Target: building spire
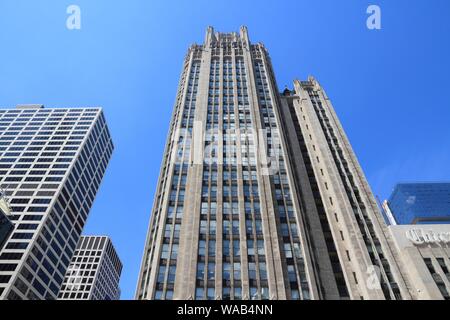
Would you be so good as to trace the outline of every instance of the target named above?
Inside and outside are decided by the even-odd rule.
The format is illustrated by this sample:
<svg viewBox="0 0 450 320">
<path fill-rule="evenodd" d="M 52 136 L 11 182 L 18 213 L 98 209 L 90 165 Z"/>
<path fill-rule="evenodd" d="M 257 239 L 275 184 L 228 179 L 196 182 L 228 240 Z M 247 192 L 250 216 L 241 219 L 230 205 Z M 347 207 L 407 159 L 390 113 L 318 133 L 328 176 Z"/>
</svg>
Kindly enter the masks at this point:
<svg viewBox="0 0 450 320">
<path fill-rule="evenodd" d="M 214 28 L 212 26 L 208 26 L 207 29 L 205 37 L 205 41 L 204 42 L 206 47 L 208 47 L 210 46 L 212 42 L 216 41 L 216 38 L 214 32 Z"/>
<path fill-rule="evenodd" d="M 241 39 L 245 45 L 245 46 L 249 47 L 250 43 L 249 37 L 248 34 L 248 30 L 246 26 L 241 26 L 240 31 L 240 35 Z"/>
</svg>

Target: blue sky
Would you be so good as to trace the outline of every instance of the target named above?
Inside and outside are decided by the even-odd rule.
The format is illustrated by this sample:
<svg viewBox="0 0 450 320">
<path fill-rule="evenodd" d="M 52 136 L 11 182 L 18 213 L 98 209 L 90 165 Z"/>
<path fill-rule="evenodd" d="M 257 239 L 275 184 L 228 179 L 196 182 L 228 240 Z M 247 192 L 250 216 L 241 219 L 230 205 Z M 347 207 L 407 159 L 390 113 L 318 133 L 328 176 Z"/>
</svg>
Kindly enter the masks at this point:
<svg viewBox="0 0 450 320">
<path fill-rule="evenodd" d="M 324 86 L 334 105 L 375 193 L 385 199 L 397 181 L 450 180 L 450 99 L 448 94 L 450 67 L 450 0 L 409 1 L 403 0 L 242 1 L 170 1 L 42 0 L 38 1 L 0 0 L 0 107 L 11 107 L 21 103 L 41 103 L 49 107 L 103 106 L 116 149 L 85 229 L 85 233 L 110 235 L 124 264 L 121 286 L 123 299 L 133 298 L 160 164 L 183 59 L 189 45 L 194 42 L 202 43 L 206 26 L 211 25 L 219 31 L 238 31 L 239 25 L 247 25 L 252 42 L 263 41 L 271 54 L 279 87 L 291 86 L 293 78 L 305 79 L 311 73 Z M 370 3 L 380 5 L 382 13 L 382 30 L 375 31 L 366 29 L 366 9 Z M 81 30 L 67 30 L 66 25 L 66 7 L 76 3 L 81 9 Z"/>
</svg>

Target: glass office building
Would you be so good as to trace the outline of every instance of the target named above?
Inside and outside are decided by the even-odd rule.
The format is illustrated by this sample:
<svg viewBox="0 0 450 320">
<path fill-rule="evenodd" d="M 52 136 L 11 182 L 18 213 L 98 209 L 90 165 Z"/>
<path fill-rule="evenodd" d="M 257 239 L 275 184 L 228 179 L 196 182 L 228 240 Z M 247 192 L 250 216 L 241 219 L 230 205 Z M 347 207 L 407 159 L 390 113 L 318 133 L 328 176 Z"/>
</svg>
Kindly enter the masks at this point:
<svg viewBox="0 0 450 320">
<path fill-rule="evenodd" d="M 395 221 L 395 224 L 403 225 L 408 224 L 450 224 L 450 183 L 402 183 L 396 185 L 387 203 L 391 214 Z"/>
</svg>

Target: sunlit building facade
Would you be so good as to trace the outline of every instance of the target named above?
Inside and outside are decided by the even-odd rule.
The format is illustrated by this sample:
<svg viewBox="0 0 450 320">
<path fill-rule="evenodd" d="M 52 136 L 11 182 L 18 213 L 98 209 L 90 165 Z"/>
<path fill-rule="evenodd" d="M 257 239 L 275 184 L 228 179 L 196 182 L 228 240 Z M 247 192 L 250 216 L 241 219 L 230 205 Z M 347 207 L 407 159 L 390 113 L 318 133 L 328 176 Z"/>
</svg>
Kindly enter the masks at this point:
<svg viewBox="0 0 450 320">
<path fill-rule="evenodd" d="M 77 244 L 113 150 L 113 143 L 101 108 L 65 109 L 61 108 L 47 109 L 40 105 L 26 105 L 11 109 L 0 109 L 0 185 L 8 196 L 11 212 L 9 217 L 15 227 L 0 252 L 0 299 L 23 300 L 56 299 Z"/>
<path fill-rule="evenodd" d="M 59 293 L 58 300 L 119 300 L 120 296 L 120 290 L 119 283 L 123 265 L 109 237 L 103 236 L 82 236 L 79 241 L 66 274 L 63 284 Z"/>
<path fill-rule="evenodd" d="M 392 256 L 373 196 L 333 110 L 322 90 L 314 79 L 295 83 L 295 90 L 279 94 L 268 52 L 262 43 L 250 44 L 246 27 L 242 27 L 239 33 L 217 33 L 211 27 L 207 30 L 204 44 L 191 46 L 185 59 L 152 211 L 136 293 L 136 299 L 347 299 L 407 299 L 407 290 Z M 367 281 L 372 269 L 375 282 Z"/>
</svg>

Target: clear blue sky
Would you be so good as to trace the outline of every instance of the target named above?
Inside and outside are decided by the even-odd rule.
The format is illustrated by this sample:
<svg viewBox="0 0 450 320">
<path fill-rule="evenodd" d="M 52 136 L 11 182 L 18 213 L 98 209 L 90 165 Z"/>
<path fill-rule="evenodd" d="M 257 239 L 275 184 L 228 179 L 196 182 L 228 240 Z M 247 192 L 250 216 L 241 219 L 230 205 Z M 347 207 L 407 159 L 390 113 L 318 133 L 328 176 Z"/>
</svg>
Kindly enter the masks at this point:
<svg viewBox="0 0 450 320">
<path fill-rule="evenodd" d="M 405 0 L 251 1 L 229 1 L 67 0 L 0 0 L 0 107 L 11 107 L 21 103 L 41 103 L 49 107 L 103 106 L 116 149 L 85 229 L 86 234 L 110 234 L 124 264 L 122 280 L 122 298 L 131 299 L 134 293 L 163 150 L 183 59 L 189 45 L 194 42 L 202 43 L 206 26 L 212 25 L 219 31 L 238 31 L 239 25 L 248 25 L 252 42 L 262 41 L 270 51 L 279 86 L 291 85 L 293 79 L 314 75 L 325 88 L 334 105 L 375 193 L 386 199 L 396 181 L 437 180 L 450 180 L 450 99 L 448 94 L 450 82 L 450 0 L 409 1 Z M 369 4 L 378 4 L 382 11 L 382 31 L 369 31 L 366 27 L 366 9 Z M 73 31 L 66 29 L 66 7 L 75 3 L 81 7 L 81 30 Z"/>
</svg>

